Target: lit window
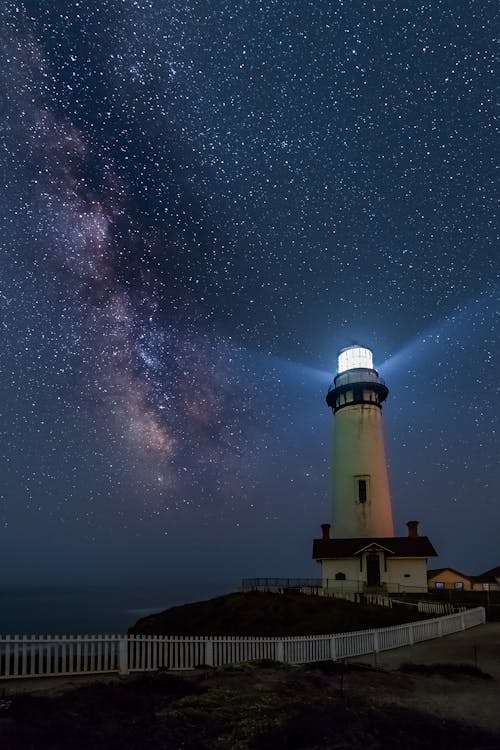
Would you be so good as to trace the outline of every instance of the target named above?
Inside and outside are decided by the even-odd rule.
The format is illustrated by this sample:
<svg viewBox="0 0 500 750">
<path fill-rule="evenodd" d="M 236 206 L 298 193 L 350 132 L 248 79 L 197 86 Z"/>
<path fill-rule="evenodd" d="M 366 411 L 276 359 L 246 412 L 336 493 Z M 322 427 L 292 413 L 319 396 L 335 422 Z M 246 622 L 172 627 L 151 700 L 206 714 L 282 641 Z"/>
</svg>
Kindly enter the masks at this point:
<svg viewBox="0 0 500 750">
<path fill-rule="evenodd" d="M 464 585 L 462 581 L 458 581 L 454 583 L 454 588 L 457 589 L 463 589 L 464 587 Z"/>
<path fill-rule="evenodd" d="M 436 581 L 435 584 L 435 588 L 438 589 L 444 589 L 445 587 L 444 582 L 438 581 Z"/>
</svg>

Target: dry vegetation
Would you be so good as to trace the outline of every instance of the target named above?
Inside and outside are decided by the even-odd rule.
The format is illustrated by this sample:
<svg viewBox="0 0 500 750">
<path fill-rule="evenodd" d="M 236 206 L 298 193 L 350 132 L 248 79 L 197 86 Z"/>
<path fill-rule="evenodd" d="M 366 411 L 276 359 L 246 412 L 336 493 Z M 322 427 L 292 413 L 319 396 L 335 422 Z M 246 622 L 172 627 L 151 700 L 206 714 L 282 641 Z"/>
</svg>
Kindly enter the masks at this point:
<svg viewBox="0 0 500 750">
<path fill-rule="evenodd" d="M 216 635 L 249 636 L 283 636 L 320 634 L 352 631 L 394 625 L 429 616 L 418 615 L 414 608 L 401 607 L 389 608 L 354 604 L 344 600 L 293 593 L 278 594 L 263 592 L 247 592 L 230 594 L 205 601 L 175 607 L 139 620 L 128 632 L 146 635 Z"/>
<path fill-rule="evenodd" d="M 285 748 L 300 750 L 380 750 L 390 748 L 410 750 L 453 750 L 500 747 L 500 736 L 490 731 L 399 705 L 399 696 L 426 690 L 427 676 L 385 672 L 358 665 L 345 666 L 329 662 L 299 667 L 288 667 L 271 663 L 249 664 L 215 670 L 200 670 L 182 676 L 165 672 L 138 678 L 127 678 L 111 684 L 92 685 L 59 695 L 47 696 L 21 694 L 13 697 L 9 712 L 0 719 L 0 747 L 4 750 L 167 750 L 269 750 Z M 462 675 L 456 669 L 452 680 L 481 680 L 481 676 Z"/>
<path fill-rule="evenodd" d="M 500 732 L 498 683 L 474 664 L 446 663 L 407 664 L 389 671 L 374 668 L 383 655 L 373 656 L 371 664 L 323 662 L 301 666 L 288 666 L 266 661 L 216 669 L 203 668 L 182 674 L 165 671 L 139 676 L 105 678 L 86 686 L 64 685 L 56 678 L 37 693 L 17 692 L 7 682 L 0 686 L 0 750 L 160 750 L 369 750 L 500 750 Z M 397 624 L 415 617 L 414 610 L 367 607 L 306 595 L 234 594 L 205 602 L 178 607 L 142 620 L 130 631 L 149 634 L 252 635 L 289 635 L 348 631 Z M 480 657 L 493 665 L 498 651 L 495 625 L 480 647 Z M 456 636 L 455 652 L 477 656 L 475 635 L 470 643 L 467 632 Z M 35 679 L 29 687 L 35 691 L 40 687 Z M 475 727 L 467 722 L 467 717 L 474 717 Z"/>
</svg>

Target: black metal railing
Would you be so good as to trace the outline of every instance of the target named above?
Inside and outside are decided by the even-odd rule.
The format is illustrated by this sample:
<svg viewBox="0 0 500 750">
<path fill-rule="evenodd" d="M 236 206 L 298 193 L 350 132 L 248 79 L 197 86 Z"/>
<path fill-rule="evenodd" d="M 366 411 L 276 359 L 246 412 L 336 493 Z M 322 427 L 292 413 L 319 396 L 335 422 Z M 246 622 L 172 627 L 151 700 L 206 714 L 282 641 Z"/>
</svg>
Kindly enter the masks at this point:
<svg viewBox="0 0 500 750">
<path fill-rule="evenodd" d="M 243 590 L 247 590 L 267 588 L 276 588 L 293 589 L 309 587 L 316 588 L 321 588 L 323 584 L 322 579 L 318 578 L 247 578 L 242 580 L 241 587 Z"/>
</svg>

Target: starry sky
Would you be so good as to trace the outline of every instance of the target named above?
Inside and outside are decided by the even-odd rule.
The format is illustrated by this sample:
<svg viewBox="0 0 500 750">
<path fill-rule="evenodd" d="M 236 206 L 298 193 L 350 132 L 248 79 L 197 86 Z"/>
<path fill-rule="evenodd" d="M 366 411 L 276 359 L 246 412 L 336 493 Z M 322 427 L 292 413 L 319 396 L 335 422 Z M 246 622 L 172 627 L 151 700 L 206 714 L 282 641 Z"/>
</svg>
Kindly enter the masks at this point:
<svg viewBox="0 0 500 750">
<path fill-rule="evenodd" d="M 333 418 L 324 401 L 340 348 L 357 341 L 374 350 L 375 364 L 391 389 L 384 415 L 396 530 L 405 535 L 405 521 L 416 517 L 440 554 L 439 561 L 475 573 L 500 564 L 500 273 L 495 175 L 499 24 L 494 0 L 209 0 L 4 0 L 0 12 L 0 249 L 0 466 L 0 581 L 35 583 L 162 580 L 238 581 L 241 576 L 315 575 L 310 542 L 329 515 L 329 451 Z"/>
</svg>

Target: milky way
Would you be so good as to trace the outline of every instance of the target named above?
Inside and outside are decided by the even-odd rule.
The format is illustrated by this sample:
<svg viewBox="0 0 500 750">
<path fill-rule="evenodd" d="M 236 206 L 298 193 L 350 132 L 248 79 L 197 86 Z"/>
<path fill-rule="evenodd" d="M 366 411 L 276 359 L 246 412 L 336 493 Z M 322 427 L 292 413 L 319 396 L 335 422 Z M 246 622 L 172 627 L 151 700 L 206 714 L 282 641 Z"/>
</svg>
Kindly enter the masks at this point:
<svg viewBox="0 0 500 750">
<path fill-rule="evenodd" d="M 338 349 L 356 339 L 372 347 L 395 384 L 386 407 L 396 516 L 420 516 L 425 530 L 451 563 L 494 565 L 493 538 L 467 554 L 446 533 L 448 517 L 465 533 L 472 503 L 489 528 L 500 530 L 494 490 L 500 479 L 496 433 L 498 425 L 498 231 L 494 174 L 496 53 L 493 36 L 496 8 L 492 2 L 265 2 L 109 2 L 6 2 L 2 11 L 0 165 L 3 177 L 0 297 L 3 331 L 1 388 L 4 480 L 0 510 L 6 549 L 15 550 L 23 528 L 33 537 L 39 525 L 56 539 L 83 539 L 100 549 L 110 529 L 145 546 L 174 531 L 179 545 L 186 524 L 203 525 L 207 536 L 196 540 L 203 561 L 237 532 L 243 560 L 253 560 L 255 540 L 262 539 L 264 565 L 307 567 L 309 538 L 328 515 L 328 447 L 331 416 L 323 403 Z M 289 548 L 282 559 L 274 541 L 277 534 L 289 535 Z"/>
</svg>

